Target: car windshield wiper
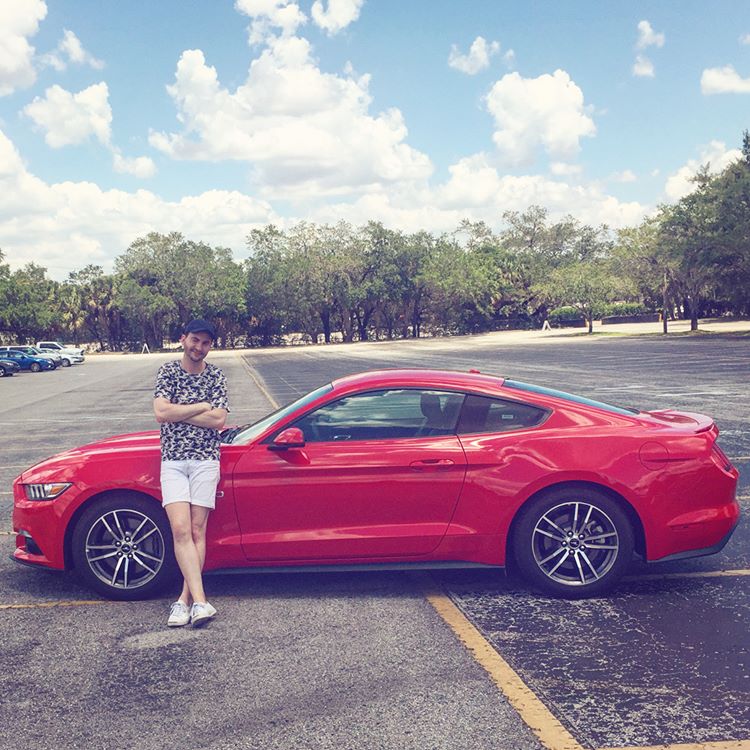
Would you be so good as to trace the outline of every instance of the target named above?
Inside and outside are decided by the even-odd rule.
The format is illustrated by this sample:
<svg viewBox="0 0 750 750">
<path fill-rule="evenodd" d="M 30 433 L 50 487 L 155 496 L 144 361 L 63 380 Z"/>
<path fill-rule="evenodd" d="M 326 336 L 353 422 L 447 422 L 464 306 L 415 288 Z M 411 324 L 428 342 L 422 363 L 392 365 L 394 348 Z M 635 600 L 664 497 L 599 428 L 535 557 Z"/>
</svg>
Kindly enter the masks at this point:
<svg viewBox="0 0 750 750">
<path fill-rule="evenodd" d="M 250 425 L 242 425 L 236 427 L 224 429 L 220 434 L 221 442 L 231 444 L 238 433 Z"/>
</svg>

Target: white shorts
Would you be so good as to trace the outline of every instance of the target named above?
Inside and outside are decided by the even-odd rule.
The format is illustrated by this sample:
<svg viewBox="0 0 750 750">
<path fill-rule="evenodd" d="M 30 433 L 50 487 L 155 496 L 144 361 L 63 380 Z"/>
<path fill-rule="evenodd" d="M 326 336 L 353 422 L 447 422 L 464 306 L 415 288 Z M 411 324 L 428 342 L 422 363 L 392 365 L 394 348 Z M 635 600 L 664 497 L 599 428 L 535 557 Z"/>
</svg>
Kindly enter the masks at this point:
<svg viewBox="0 0 750 750">
<path fill-rule="evenodd" d="M 161 488 L 163 505 L 178 502 L 185 502 L 211 509 L 215 509 L 216 492 L 220 476 L 220 462 L 216 460 L 193 460 L 171 461 L 161 462 Z"/>
</svg>

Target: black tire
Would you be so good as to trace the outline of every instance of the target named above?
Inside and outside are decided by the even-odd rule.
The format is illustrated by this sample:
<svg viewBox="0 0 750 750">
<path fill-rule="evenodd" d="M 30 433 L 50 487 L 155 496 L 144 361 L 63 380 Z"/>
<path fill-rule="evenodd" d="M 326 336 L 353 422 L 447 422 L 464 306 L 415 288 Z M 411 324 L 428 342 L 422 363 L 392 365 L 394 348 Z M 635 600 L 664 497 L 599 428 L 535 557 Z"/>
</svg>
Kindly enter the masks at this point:
<svg viewBox="0 0 750 750">
<path fill-rule="evenodd" d="M 39 363 L 37 362 L 32 362 L 29 367 L 30 371 L 35 373 L 40 371 L 41 367 Z"/>
<path fill-rule="evenodd" d="M 69 367 L 71 366 L 71 362 L 68 358 L 63 358 L 61 362 L 61 366 L 65 368 Z"/>
<path fill-rule="evenodd" d="M 5 369 L 1 364 L 0 366 L 0 377 L 5 377 L 7 373 Z"/>
<path fill-rule="evenodd" d="M 613 588 L 628 568 L 633 555 L 634 537 L 632 526 L 626 514 L 618 503 L 606 494 L 593 488 L 572 486 L 549 491 L 537 497 L 523 507 L 515 525 L 511 542 L 513 553 L 520 572 L 529 583 L 547 594 L 563 598 L 578 599 L 604 595 Z"/>
<path fill-rule="evenodd" d="M 174 556 L 171 531 L 166 514 L 156 502 L 145 497 L 127 493 L 114 493 L 89 506 L 79 518 L 72 535 L 72 557 L 76 571 L 86 585 L 106 598 L 120 600 L 135 600 L 148 598 L 160 592 L 177 577 L 178 569 Z"/>
</svg>

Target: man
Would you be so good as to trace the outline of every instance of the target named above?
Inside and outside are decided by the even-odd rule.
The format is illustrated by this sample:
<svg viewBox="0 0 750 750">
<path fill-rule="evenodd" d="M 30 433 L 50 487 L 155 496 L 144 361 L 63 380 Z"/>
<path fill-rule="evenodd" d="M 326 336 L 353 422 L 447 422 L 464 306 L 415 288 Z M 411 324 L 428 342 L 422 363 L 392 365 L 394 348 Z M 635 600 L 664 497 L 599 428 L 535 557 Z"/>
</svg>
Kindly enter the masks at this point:
<svg viewBox="0 0 750 750">
<path fill-rule="evenodd" d="M 203 625 L 216 615 L 216 609 L 208 602 L 203 588 L 202 573 L 206 550 L 206 530 L 209 513 L 214 508 L 219 477 L 220 442 L 219 431 L 223 428 L 228 410 L 226 379 L 220 368 L 204 361 L 215 340 L 215 330 L 210 322 L 198 319 L 188 323 L 180 340 L 183 350 L 182 358 L 161 365 L 157 375 L 154 396 L 154 410 L 157 421 L 161 424 L 161 484 L 163 503 L 172 531 L 176 559 L 184 579 L 182 591 L 177 601 L 172 604 L 168 621 L 170 627 L 183 626 L 191 622 L 194 628 Z"/>
</svg>

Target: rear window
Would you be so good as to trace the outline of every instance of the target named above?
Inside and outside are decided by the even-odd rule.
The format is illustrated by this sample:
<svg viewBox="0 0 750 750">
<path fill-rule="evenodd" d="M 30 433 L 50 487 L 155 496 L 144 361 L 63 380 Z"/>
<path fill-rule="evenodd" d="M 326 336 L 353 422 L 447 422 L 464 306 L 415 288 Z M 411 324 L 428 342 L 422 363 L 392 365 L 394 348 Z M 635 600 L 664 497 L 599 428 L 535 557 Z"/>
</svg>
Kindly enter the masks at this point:
<svg viewBox="0 0 750 750">
<path fill-rule="evenodd" d="M 506 379 L 502 382 L 504 386 L 518 390 L 546 395 L 596 408 L 613 413 L 625 415 L 632 415 L 640 413 L 639 410 L 627 407 L 618 406 L 594 400 L 560 391 L 539 386 Z"/>
<path fill-rule="evenodd" d="M 527 404 L 518 402 L 474 395 L 468 395 L 465 400 L 457 429 L 459 434 L 496 433 L 532 427 L 541 423 L 548 414 L 547 410 Z"/>
</svg>

